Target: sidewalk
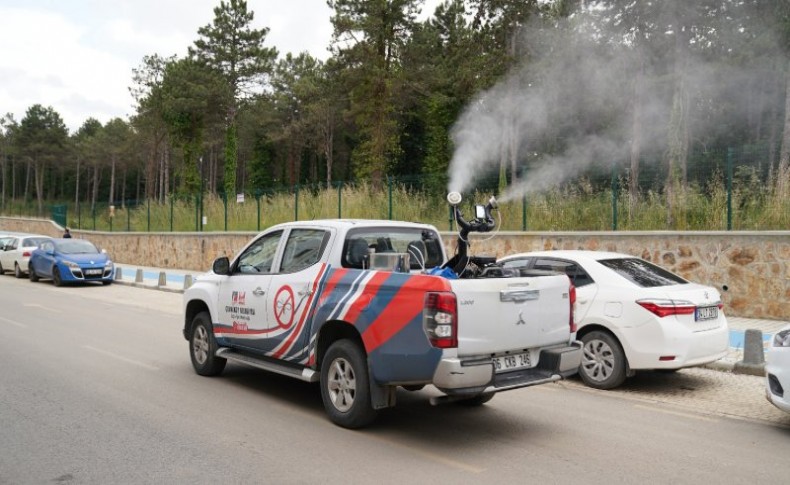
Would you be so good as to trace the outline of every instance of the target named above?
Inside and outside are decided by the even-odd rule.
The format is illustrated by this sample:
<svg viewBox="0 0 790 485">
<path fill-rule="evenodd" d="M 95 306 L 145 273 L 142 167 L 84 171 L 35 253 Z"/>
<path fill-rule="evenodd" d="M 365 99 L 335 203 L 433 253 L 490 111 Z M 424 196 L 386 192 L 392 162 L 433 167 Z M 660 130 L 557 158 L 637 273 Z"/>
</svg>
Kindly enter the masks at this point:
<svg viewBox="0 0 790 485">
<path fill-rule="evenodd" d="M 122 264 L 116 264 L 116 276 L 115 283 L 120 284 L 163 291 L 182 293 L 188 286 L 189 281 L 193 281 L 203 272 L 183 270 L 166 269 Z M 764 348 L 769 344 L 773 334 L 789 323 L 784 321 L 770 320 L 727 316 L 730 332 L 730 339 L 728 355 L 718 361 L 704 366 L 708 368 L 732 372 L 737 371 L 735 364 L 743 360 L 745 332 L 748 328 L 762 331 Z"/>
<path fill-rule="evenodd" d="M 203 272 L 193 271 L 157 268 L 116 263 L 116 272 L 114 283 L 125 285 L 171 292 L 183 293 L 184 289 L 188 287 L 187 283 L 190 279 L 192 281 Z"/>
</svg>

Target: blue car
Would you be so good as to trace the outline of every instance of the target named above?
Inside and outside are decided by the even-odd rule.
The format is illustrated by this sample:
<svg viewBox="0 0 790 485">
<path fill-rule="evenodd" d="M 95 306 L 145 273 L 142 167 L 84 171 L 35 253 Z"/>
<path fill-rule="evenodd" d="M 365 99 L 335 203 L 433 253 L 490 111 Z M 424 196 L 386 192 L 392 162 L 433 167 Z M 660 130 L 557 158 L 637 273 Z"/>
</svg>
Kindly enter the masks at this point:
<svg viewBox="0 0 790 485">
<path fill-rule="evenodd" d="M 29 277 L 31 281 L 35 282 L 42 278 L 52 279 L 54 286 L 61 286 L 68 283 L 87 282 L 101 282 L 105 285 L 111 284 L 114 272 L 114 265 L 107 254 L 98 250 L 96 246 L 85 239 L 49 239 L 32 252 L 29 262 Z"/>
</svg>

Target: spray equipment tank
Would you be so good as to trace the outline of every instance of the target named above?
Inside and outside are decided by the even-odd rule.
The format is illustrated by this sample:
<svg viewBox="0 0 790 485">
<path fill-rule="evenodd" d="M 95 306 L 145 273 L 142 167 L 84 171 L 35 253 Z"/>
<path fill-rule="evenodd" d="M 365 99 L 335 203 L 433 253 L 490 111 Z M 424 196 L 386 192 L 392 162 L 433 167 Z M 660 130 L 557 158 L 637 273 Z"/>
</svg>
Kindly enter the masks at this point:
<svg viewBox="0 0 790 485">
<path fill-rule="evenodd" d="M 459 207 L 462 200 L 461 194 L 457 192 L 450 192 L 446 198 L 452 207 L 453 216 L 459 227 L 459 235 L 457 241 L 457 250 L 455 256 L 442 266 L 442 268 L 450 268 L 460 277 L 473 277 L 480 276 L 480 270 L 486 266 L 495 263 L 495 258 L 486 258 L 472 257 L 468 255 L 469 244 L 468 237 L 471 232 L 487 233 L 495 229 L 496 223 L 491 212 L 499 208 L 496 199 L 492 194 L 486 205 L 474 205 L 474 218 L 470 220 L 465 219 Z"/>
</svg>

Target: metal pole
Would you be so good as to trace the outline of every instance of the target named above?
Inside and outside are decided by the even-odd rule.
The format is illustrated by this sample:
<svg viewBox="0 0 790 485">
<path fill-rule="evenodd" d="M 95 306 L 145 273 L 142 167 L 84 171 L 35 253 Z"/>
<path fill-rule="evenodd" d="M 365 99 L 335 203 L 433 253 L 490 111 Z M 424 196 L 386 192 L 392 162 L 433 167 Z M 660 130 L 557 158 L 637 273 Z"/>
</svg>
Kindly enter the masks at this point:
<svg viewBox="0 0 790 485">
<path fill-rule="evenodd" d="M 730 146 L 727 153 L 727 231 L 732 230 L 732 188 L 733 170 L 733 166 L 734 150 Z"/>
<path fill-rule="evenodd" d="M 299 185 L 297 184 L 294 186 L 295 188 L 294 192 L 295 196 L 295 206 L 294 221 L 298 221 L 298 213 Z"/>
<path fill-rule="evenodd" d="M 173 223 L 174 215 L 174 199 L 172 195 L 170 197 L 170 232 L 173 232 L 173 228 L 174 222 Z"/>
<path fill-rule="evenodd" d="M 342 181 L 339 181 L 338 184 L 338 218 L 341 218 L 342 216 Z"/>
<path fill-rule="evenodd" d="M 129 203 L 127 202 L 126 208 L 127 220 L 127 232 L 130 232 L 130 219 L 131 207 Z"/>
<path fill-rule="evenodd" d="M 261 227 L 260 228 L 261 218 L 261 210 L 260 201 L 261 195 L 260 193 L 256 191 L 256 195 L 257 215 L 257 230 L 260 231 Z"/>
<path fill-rule="evenodd" d="M 150 198 L 148 198 L 147 200 L 146 198 L 147 212 L 147 232 L 150 232 L 151 228 L 150 229 L 151 224 L 150 217 Z"/>
<path fill-rule="evenodd" d="M 527 229 L 527 198 L 525 194 L 522 198 L 522 231 L 526 231 Z"/>
<path fill-rule="evenodd" d="M 227 193 L 223 193 L 224 216 L 224 231 L 227 232 L 228 228 L 228 210 L 227 208 L 228 204 L 228 200 Z"/>
<path fill-rule="evenodd" d="M 616 231 L 618 227 L 618 209 L 617 205 L 618 191 L 618 180 L 616 171 L 614 166 L 612 172 L 612 230 Z"/>
<path fill-rule="evenodd" d="M 387 178 L 388 186 L 388 219 L 391 220 L 393 219 L 393 211 L 392 188 L 392 178 L 388 176 Z"/>
</svg>

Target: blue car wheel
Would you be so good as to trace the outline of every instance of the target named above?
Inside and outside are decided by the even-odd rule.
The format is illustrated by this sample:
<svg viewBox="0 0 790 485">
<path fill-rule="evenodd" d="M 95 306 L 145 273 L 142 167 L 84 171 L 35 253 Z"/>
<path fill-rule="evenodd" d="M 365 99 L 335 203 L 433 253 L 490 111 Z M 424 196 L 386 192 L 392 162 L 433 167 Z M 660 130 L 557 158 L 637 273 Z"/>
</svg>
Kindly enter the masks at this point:
<svg viewBox="0 0 790 485">
<path fill-rule="evenodd" d="M 63 281 L 59 270 L 57 267 L 54 267 L 52 271 L 52 278 L 54 286 L 59 287 L 63 285 Z"/>
<path fill-rule="evenodd" d="M 36 282 L 40 280 L 31 263 L 28 268 L 29 272 L 29 278 L 31 282 Z"/>
</svg>

